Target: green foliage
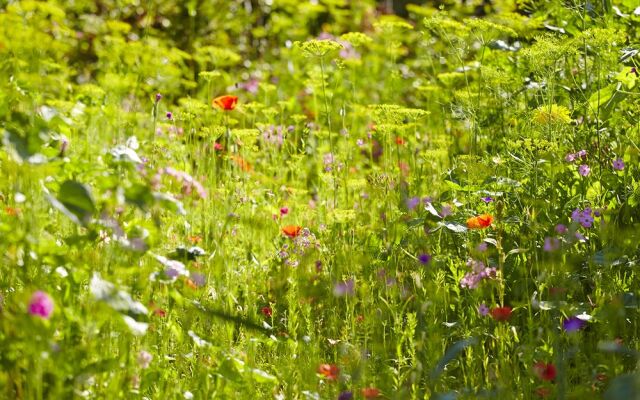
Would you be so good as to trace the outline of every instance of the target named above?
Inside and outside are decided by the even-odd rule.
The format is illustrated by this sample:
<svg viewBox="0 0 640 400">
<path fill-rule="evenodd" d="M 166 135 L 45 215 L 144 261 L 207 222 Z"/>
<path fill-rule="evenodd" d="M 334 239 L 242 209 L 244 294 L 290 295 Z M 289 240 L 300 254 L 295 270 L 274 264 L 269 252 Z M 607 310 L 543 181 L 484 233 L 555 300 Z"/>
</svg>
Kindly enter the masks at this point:
<svg viewBox="0 0 640 400">
<path fill-rule="evenodd" d="M 381 13 L 374 1 L 120 1 L 22 1 L 0 2 L 0 255 L 0 390 L 2 398 L 336 398 L 342 392 L 393 399 L 636 398 L 638 390 L 638 249 L 640 214 L 639 19 L 634 1 L 572 2 L 549 0 L 458 2 L 407 6 L 408 19 Z"/>
</svg>

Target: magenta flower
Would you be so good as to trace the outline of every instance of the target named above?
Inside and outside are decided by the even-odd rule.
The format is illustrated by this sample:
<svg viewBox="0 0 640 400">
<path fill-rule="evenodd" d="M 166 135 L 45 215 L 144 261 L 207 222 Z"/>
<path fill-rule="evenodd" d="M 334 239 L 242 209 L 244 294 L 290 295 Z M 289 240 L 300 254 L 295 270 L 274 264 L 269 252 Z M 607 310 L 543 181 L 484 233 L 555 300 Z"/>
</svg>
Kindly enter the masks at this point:
<svg viewBox="0 0 640 400">
<path fill-rule="evenodd" d="M 171 113 L 170 111 L 166 113 L 166 117 L 168 120 L 172 120 L 173 118 L 173 116 L 172 111 Z"/>
<path fill-rule="evenodd" d="M 571 162 L 575 161 L 576 157 L 576 154 L 572 153 L 570 153 L 565 156 L 565 161 L 570 162 Z"/>
<path fill-rule="evenodd" d="M 587 154 L 587 151 L 585 150 L 581 150 L 576 153 L 576 157 L 583 159 L 586 158 Z"/>
<path fill-rule="evenodd" d="M 54 305 L 53 301 L 50 296 L 46 293 L 42 291 L 36 291 L 32 296 L 29 305 L 29 312 L 31 315 L 40 317 L 44 319 L 49 319 L 54 309 Z"/>
<path fill-rule="evenodd" d="M 289 211 L 288 207 L 281 207 L 280 210 L 280 215 L 283 216 L 289 213 Z"/>
<path fill-rule="evenodd" d="M 625 166 L 624 162 L 621 158 L 617 158 L 619 159 L 614 160 L 612 164 L 614 169 L 615 170 L 619 171 L 623 170 Z"/>
<path fill-rule="evenodd" d="M 160 101 L 162 98 L 163 97 L 162 94 L 158 93 L 156 93 L 155 98 L 156 103 Z"/>
<path fill-rule="evenodd" d="M 579 166 L 578 171 L 581 176 L 585 177 L 589 175 L 590 173 L 590 168 L 588 165 L 584 164 L 583 164 Z"/>
</svg>

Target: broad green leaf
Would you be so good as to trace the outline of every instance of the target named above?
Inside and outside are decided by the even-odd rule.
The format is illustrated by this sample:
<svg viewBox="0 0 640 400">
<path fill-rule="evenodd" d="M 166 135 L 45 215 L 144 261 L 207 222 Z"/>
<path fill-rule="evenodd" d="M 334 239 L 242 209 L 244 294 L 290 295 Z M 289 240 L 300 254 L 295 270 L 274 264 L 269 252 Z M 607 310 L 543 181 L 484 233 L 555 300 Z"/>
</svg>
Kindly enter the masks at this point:
<svg viewBox="0 0 640 400">
<path fill-rule="evenodd" d="M 475 337 L 471 337 L 457 342 L 453 345 L 446 351 L 444 355 L 438 362 L 436 366 L 432 371 L 430 377 L 434 380 L 438 378 L 444 370 L 447 364 L 455 358 L 464 350 L 468 347 L 475 345 L 479 342 Z"/>
<path fill-rule="evenodd" d="M 81 223 L 86 224 L 96 210 L 94 199 L 88 186 L 75 181 L 67 180 L 61 185 L 58 193 L 57 200 L 68 210 L 75 215 Z"/>
</svg>

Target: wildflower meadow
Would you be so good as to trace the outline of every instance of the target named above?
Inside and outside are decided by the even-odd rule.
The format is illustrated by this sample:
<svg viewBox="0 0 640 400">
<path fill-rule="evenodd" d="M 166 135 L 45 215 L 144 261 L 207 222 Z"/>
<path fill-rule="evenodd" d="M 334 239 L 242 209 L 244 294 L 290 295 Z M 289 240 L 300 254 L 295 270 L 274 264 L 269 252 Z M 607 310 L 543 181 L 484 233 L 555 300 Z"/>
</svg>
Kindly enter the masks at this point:
<svg viewBox="0 0 640 400">
<path fill-rule="evenodd" d="M 640 2 L 636 0 L 183 0 L 0 0 L 0 399 L 427 399 L 440 400 L 493 399 L 640 400 L 640 61 Z"/>
</svg>

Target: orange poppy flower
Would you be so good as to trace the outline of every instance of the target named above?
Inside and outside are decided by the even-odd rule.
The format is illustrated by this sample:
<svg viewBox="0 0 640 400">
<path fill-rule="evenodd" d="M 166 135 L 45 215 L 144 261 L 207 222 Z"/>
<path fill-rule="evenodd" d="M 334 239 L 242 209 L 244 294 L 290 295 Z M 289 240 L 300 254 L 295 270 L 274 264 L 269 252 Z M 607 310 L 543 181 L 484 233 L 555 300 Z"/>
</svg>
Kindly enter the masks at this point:
<svg viewBox="0 0 640 400">
<path fill-rule="evenodd" d="M 507 321 L 510 317 L 512 313 L 512 308 L 510 307 L 495 307 L 490 311 L 491 317 L 497 321 Z"/>
<path fill-rule="evenodd" d="M 6 207 L 5 208 L 5 213 L 10 216 L 16 216 L 20 214 L 21 210 L 20 208 Z"/>
<path fill-rule="evenodd" d="M 340 372 L 339 368 L 335 365 L 333 364 L 321 364 L 318 369 L 318 373 L 323 376 L 328 380 L 337 380 L 338 377 Z"/>
<path fill-rule="evenodd" d="M 238 101 L 238 97 L 231 95 L 225 95 L 216 98 L 212 100 L 212 106 L 216 106 L 225 111 L 229 111 L 234 110 L 236 106 Z"/>
<path fill-rule="evenodd" d="M 493 221 L 493 217 L 489 214 L 484 214 L 467 219 L 466 224 L 469 229 L 483 229 L 489 227 Z"/>
<path fill-rule="evenodd" d="M 302 229 L 302 227 L 301 226 L 293 225 L 287 225 L 289 226 L 285 226 L 282 228 L 282 232 L 286 235 L 292 238 L 293 238 L 297 237 L 300 233 Z"/>
<path fill-rule="evenodd" d="M 188 241 L 195 245 L 196 244 L 200 243 L 202 241 L 202 237 L 198 235 L 187 236 Z"/>
<path fill-rule="evenodd" d="M 241 157 L 236 155 L 231 155 L 230 157 L 240 169 L 246 172 L 250 172 L 252 171 L 252 167 L 250 163 L 245 160 Z"/>
</svg>

